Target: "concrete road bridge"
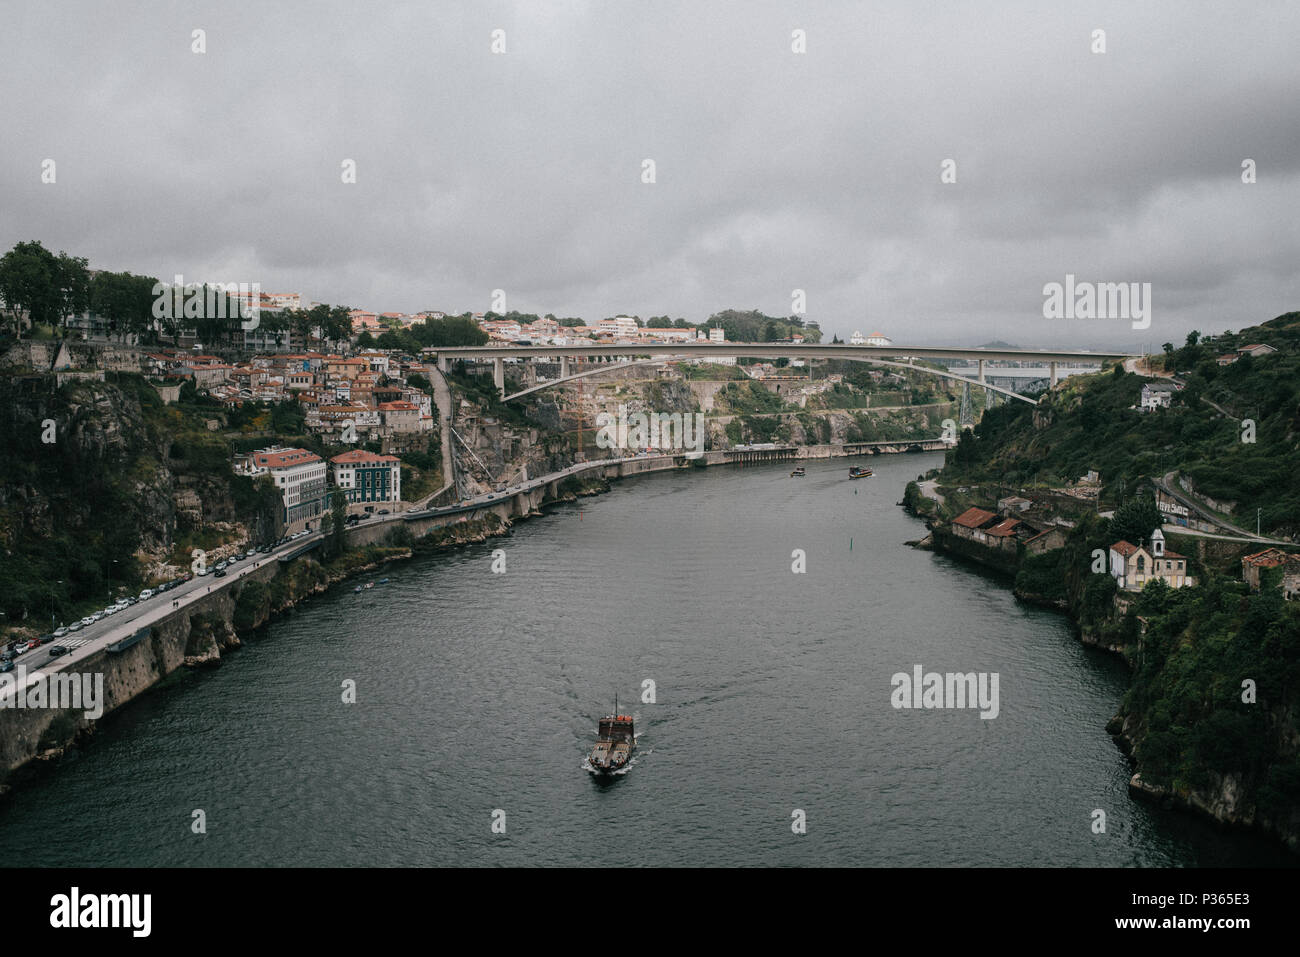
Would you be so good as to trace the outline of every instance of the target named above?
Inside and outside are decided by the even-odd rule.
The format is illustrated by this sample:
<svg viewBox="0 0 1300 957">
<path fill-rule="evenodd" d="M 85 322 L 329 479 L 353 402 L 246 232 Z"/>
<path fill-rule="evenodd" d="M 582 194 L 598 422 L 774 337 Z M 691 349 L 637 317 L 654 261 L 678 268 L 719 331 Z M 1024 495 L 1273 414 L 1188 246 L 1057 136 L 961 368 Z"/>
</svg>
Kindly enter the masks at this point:
<svg viewBox="0 0 1300 957">
<path fill-rule="evenodd" d="M 696 359 L 745 357 L 763 359 L 838 359 L 911 369 L 942 378 L 977 384 L 993 392 L 1032 404 L 1034 400 L 986 382 L 987 376 L 998 376 L 1008 368 L 985 368 L 988 361 L 1009 361 L 1044 364 L 1043 377 L 1053 389 L 1059 381 L 1058 366 L 1073 363 L 1072 373 L 1079 362 L 1102 363 L 1131 359 L 1130 354 L 1064 350 L 984 349 L 892 345 L 887 347 L 841 344 L 756 343 L 727 342 L 655 343 L 624 342 L 575 345 L 496 345 L 429 348 L 424 353 L 436 359 L 439 369 L 446 371 L 453 360 L 489 360 L 493 362 L 494 382 L 503 399 L 511 400 L 582 377 L 629 366 Z M 508 360 L 559 362 L 560 378 L 526 388 L 507 397 L 505 390 L 504 363 Z M 915 364 L 915 360 L 944 360 L 959 359 L 974 364 L 975 377 Z M 605 365 L 571 374 L 569 370 L 570 359 L 593 360 Z M 1021 366 L 1022 378 L 1031 371 Z"/>
</svg>

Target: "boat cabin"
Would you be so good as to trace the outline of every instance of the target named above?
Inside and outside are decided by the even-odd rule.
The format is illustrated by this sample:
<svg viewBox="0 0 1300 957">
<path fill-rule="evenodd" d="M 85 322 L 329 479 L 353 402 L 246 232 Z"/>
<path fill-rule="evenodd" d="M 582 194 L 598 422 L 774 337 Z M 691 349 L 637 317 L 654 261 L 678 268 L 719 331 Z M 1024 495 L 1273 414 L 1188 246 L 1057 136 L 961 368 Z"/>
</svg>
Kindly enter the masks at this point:
<svg viewBox="0 0 1300 957">
<path fill-rule="evenodd" d="M 631 715 L 613 715 L 601 719 L 599 723 L 599 737 L 603 740 L 608 740 L 616 742 L 632 740 L 634 736 L 633 721 Z"/>
</svg>

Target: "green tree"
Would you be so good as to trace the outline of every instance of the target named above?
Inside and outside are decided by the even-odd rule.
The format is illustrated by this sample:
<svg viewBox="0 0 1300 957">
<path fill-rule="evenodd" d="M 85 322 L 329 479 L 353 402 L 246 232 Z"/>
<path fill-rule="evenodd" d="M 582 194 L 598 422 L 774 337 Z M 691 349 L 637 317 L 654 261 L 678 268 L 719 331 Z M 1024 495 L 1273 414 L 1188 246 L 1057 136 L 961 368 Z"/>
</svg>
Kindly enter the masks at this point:
<svg viewBox="0 0 1300 957">
<path fill-rule="evenodd" d="M 1110 521 L 1109 528 L 1109 535 L 1112 541 L 1123 540 L 1138 545 L 1148 539 L 1153 531 L 1161 526 L 1163 522 L 1162 516 L 1156 505 L 1153 494 L 1147 493 L 1130 500 L 1119 507 Z"/>
<path fill-rule="evenodd" d="M 0 259 L 0 297 L 4 300 L 16 334 L 21 337 L 23 330 L 38 324 L 53 324 L 60 314 L 58 265 L 57 257 L 37 241 L 18 243 Z"/>
</svg>

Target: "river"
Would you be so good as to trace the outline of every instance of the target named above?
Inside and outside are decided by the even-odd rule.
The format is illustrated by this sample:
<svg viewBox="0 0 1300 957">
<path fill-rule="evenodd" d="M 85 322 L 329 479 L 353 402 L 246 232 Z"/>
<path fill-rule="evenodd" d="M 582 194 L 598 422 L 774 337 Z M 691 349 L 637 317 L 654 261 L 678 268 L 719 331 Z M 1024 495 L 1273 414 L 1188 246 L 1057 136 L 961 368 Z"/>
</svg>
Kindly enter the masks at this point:
<svg viewBox="0 0 1300 957">
<path fill-rule="evenodd" d="M 89 744 L 22 783 L 0 806 L 0 851 L 8 863 L 36 865 L 626 865 L 1111 866 L 1291 864 L 1293 859 L 1271 844 L 1128 798 L 1129 765 L 1104 731 L 1127 685 L 1121 662 L 1077 643 L 1064 616 L 1018 603 L 1002 581 L 964 563 L 903 545 L 925 529 L 896 506 L 906 481 L 941 462 L 937 454 L 873 458 L 876 477 L 850 483 L 845 459 L 810 464 L 805 478 L 789 478 L 789 465 L 697 470 L 618 481 L 608 494 L 560 506 L 488 543 L 393 565 L 369 577 L 392 579 L 360 594 L 343 585 L 272 622 L 212 670 L 183 674 L 109 717 Z M 989 721 L 970 709 L 903 710 L 891 707 L 892 674 L 925 671 L 998 673 L 1000 713 Z M 640 733 L 635 765 L 609 782 L 581 770 L 599 717 L 617 694 Z M 791 572 L 794 550 L 806 553 L 806 573 Z M 356 681 L 356 704 L 341 701 L 347 681 Z M 1093 833 L 1094 810 L 1105 812 L 1105 833 Z M 505 553 L 505 572 L 492 573 L 496 548 Z M 806 818 L 806 834 L 792 831 L 796 809 Z M 195 811 L 201 810 L 207 833 L 194 833 Z"/>
</svg>

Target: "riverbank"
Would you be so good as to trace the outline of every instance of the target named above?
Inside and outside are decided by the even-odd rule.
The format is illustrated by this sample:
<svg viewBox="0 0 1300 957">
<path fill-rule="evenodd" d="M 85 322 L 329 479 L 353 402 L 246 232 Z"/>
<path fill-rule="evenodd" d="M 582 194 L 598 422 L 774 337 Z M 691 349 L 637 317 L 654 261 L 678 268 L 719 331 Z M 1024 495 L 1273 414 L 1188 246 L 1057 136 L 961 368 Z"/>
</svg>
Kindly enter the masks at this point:
<svg viewBox="0 0 1300 957">
<path fill-rule="evenodd" d="M 1146 619 L 1138 616 L 1138 596 L 1111 590 L 1103 595 L 1067 561 L 1065 573 L 1038 570 L 1024 575 L 1027 563 L 1051 564 L 1051 556 L 1010 555 L 953 534 L 947 524 L 937 519 L 936 486 L 932 481 L 926 489 L 912 482 L 902 504 L 908 513 L 925 521 L 930 534 L 914 545 L 951 555 L 997 572 L 1018 600 L 1065 614 L 1079 643 L 1116 656 L 1124 662 L 1129 674 L 1129 693 L 1105 728 L 1118 749 L 1127 757 L 1132 771 L 1127 790 L 1132 798 L 1208 819 L 1223 827 L 1261 834 L 1300 855 L 1300 811 L 1270 811 L 1261 806 L 1259 781 L 1249 782 L 1244 773 L 1202 766 L 1195 782 L 1182 777 L 1167 781 L 1155 780 L 1139 759 L 1140 744 L 1152 731 L 1151 704 L 1144 707 L 1132 699 L 1146 642 Z M 1288 719 L 1285 710 L 1272 718 L 1281 726 Z M 1179 634 L 1180 642 L 1192 641 L 1191 635 Z M 1101 575 L 1090 576 L 1110 585 Z"/>
<path fill-rule="evenodd" d="M 609 491 L 610 481 L 603 471 L 569 476 L 528 496 L 517 497 L 431 528 L 416 538 L 407 522 L 350 530 L 361 543 L 324 565 L 309 553 L 284 563 L 270 562 L 162 617 L 147 628 L 147 636 L 120 652 L 102 650 L 79 661 L 71 673 L 103 678 L 100 715 L 91 719 L 83 707 L 53 707 L 43 701 L 40 706 L 0 708 L 0 796 L 6 795 L 33 765 L 48 765 L 93 739 L 97 725 L 127 704 L 175 676 L 178 671 L 206 669 L 219 665 L 224 655 L 239 649 L 250 633 L 344 581 L 415 556 L 480 543 L 506 534 L 517 520 L 542 514 L 540 506 L 566 503 Z"/>
</svg>

